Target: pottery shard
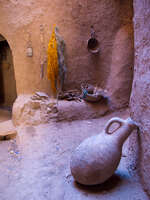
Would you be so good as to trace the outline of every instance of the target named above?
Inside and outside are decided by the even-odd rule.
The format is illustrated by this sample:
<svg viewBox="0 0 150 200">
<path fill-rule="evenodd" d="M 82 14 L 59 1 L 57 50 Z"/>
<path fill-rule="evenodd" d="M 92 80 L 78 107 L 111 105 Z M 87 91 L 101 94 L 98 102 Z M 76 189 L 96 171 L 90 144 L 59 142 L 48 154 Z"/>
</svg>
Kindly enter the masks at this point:
<svg viewBox="0 0 150 200">
<path fill-rule="evenodd" d="M 0 124 L 0 140 L 3 140 L 12 139 L 17 135 L 17 131 L 13 124 L 11 120 L 6 121 L 2 122 Z"/>
<path fill-rule="evenodd" d="M 48 123 L 51 119 L 55 119 L 57 116 L 57 111 L 58 113 L 57 107 L 55 102 L 50 99 L 48 95 L 42 92 L 37 92 L 33 95 L 19 95 L 15 102 L 13 106 L 13 112 L 12 110 L 13 117 L 12 119 L 14 124 L 17 126 L 22 124 L 27 125 L 37 125 L 43 123 Z"/>
</svg>

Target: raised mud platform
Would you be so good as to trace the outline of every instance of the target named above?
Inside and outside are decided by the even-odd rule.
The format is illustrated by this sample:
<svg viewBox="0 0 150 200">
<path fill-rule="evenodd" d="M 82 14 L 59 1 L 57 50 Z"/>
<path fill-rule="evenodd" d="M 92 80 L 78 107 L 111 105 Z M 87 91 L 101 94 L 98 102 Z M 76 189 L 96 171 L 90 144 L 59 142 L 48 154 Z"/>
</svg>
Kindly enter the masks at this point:
<svg viewBox="0 0 150 200">
<path fill-rule="evenodd" d="M 101 116 L 104 116 L 110 109 L 108 103 L 104 100 L 101 101 L 97 103 L 88 103 L 83 101 L 68 101 L 62 100 L 57 102 L 52 99 L 49 98 L 46 94 L 42 93 L 37 93 L 40 95 L 20 95 L 17 99 L 15 103 L 14 103 L 12 116 L 13 122 L 16 125 L 22 125 L 20 124 L 29 125 L 36 125 L 44 123 L 47 123 L 51 121 L 64 121 L 81 120 L 97 118 Z"/>
</svg>

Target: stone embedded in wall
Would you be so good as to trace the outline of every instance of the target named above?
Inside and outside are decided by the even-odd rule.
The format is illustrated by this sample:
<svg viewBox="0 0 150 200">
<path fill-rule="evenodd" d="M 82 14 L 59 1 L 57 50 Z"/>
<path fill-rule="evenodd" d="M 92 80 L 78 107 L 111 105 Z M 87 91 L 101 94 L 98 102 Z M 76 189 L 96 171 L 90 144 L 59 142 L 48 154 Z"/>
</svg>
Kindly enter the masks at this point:
<svg viewBox="0 0 150 200">
<path fill-rule="evenodd" d="M 134 148 L 138 145 L 140 150 L 138 155 L 139 159 L 139 164 L 140 176 L 142 184 L 146 192 L 150 195 L 150 70 L 150 30 L 150 17 L 149 13 L 150 13 L 150 0 L 134 0 L 134 33 L 135 43 L 134 41 L 135 47 L 135 69 L 133 85 L 130 105 L 131 107 L 131 114 L 132 118 L 138 122 L 140 126 L 140 131 L 138 139 L 132 141 L 132 147 Z"/>
<path fill-rule="evenodd" d="M 19 95 L 14 104 L 13 107 L 12 115 L 13 115 L 12 119 L 15 126 L 16 125 L 17 126 L 22 124 L 25 125 L 37 125 L 43 123 L 47 123 L 51 120 L 49 119 L 55 119 L 57 115 L 57 110 L 56 103 L 49 98 L 45 93 L 41 92 L 38 92 L 33 95 Z"/>
<path fill-rule="evenodd" d="M 128 24 L 128 25 L 123 26 L 116 34 L 113 46 L 112 55 L 112 62 L 110 68 L 110 74 L 108 78 L 108 82 L 107 87 L 110 97 L 111 103 L 113 108 L 120 108 L 128 106 L 129 102 L 132 85 L 133 75 L 133 69 L 134 55 L 133 34 L 133 29 L 132 24 Z"/>
</svg>

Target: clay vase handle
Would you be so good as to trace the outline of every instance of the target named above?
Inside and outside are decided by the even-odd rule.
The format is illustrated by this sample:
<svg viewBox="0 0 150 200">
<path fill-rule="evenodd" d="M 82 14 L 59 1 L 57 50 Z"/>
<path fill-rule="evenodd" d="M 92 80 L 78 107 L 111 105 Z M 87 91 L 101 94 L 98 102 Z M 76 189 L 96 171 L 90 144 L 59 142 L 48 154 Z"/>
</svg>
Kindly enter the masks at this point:
<svg viewBox="0 0 150 200">
<path fill-rule="evenodd" d="M 117 130 L 122 126 L 124 125 L 125 121 L 121 119 L 116 117 L 117 118 L 113 118 L 108 121 L 106 125 L 104 131 L 105 129 L 105 133 L 110 134 L 111 134 Z M 120 126 L 116 128 L 113 132 L 109 132 L 109 130 L 110 126 L 114 123 L 118 123 L 119 125 Z"/>
</svg>

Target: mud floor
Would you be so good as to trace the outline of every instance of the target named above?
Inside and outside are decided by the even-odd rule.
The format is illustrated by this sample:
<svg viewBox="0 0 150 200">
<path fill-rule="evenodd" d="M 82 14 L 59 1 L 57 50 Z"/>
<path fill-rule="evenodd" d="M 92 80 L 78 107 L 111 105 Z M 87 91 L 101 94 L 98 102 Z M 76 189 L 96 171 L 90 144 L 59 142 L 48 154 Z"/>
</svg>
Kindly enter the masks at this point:
<svg viewBox="0 0 150 200">
<path fill-rule="evenodd" d="M 0 107 L 0 122 L 8 120 L 12 119 L 11 118 L 11 112 L 7 109 L 3 109 L 5 108 Z"/>
<path fill-rule="evenodd" d="M 18 127 L 18 137 L 14 140 L 0 142 L 0 200 L 82 200 L 94 200 L 98 199 L 105 200 L 148 200 L 140 185 L 136 176 L 130 175 L 127 169 L 128 156 L 127 154 L 128 140 L 123 149 L 123 155 L 119 166 L 114 176 L 105 183 L 101 185 L 90 187 L 85 187 L 75 183 L 70 173 L 69 164 L 70 156 L 75 147 L 86 137 L 99 133 L 103 128 L 107 120 L 114 116 L 119 116 L 123 118 L 128 117 L 128 111 L 120 111 L 119 112 L 107 115 L 107 116 L 97 119 L 80 121 L 47 124 L 34 127 Z"/>
</svg>

